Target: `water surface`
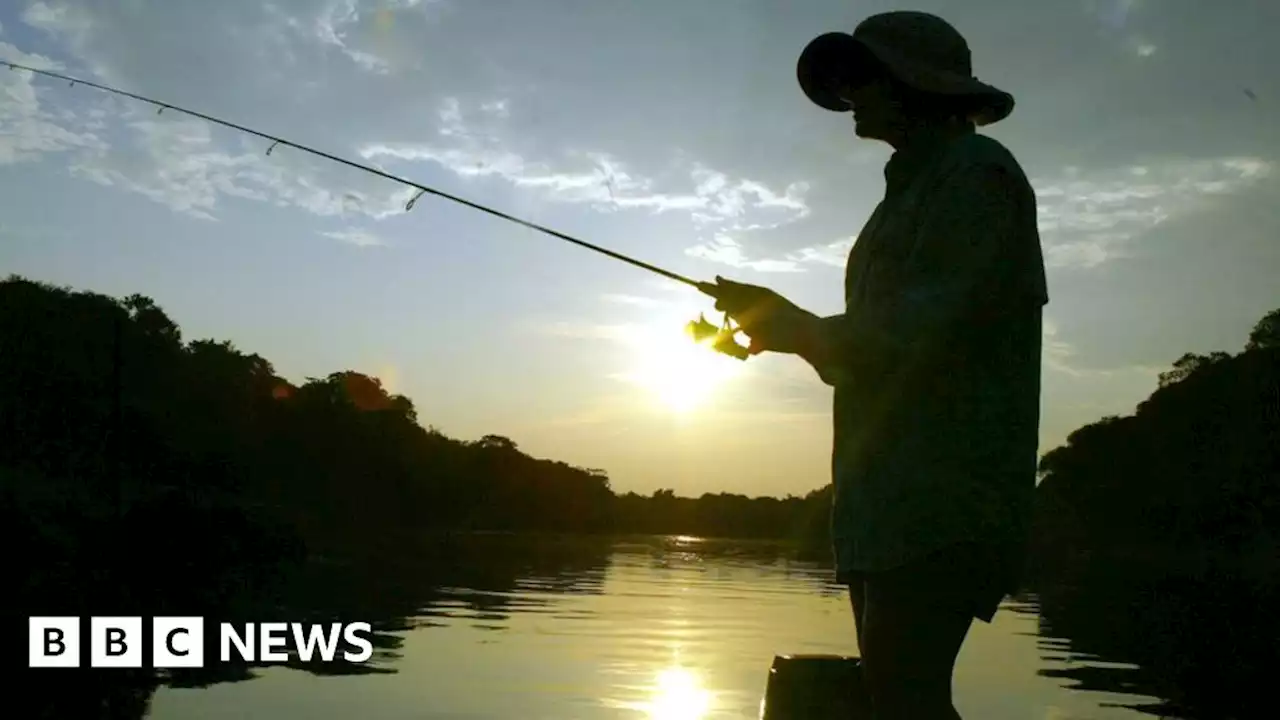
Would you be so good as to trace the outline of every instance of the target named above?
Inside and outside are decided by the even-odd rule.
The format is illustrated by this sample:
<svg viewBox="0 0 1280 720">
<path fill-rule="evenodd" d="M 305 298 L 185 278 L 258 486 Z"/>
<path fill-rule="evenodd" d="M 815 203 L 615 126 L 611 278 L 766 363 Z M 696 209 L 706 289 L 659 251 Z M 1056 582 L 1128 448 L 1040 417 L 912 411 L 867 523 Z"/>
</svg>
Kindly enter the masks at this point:
<svg viewBox="0 0 1280 720">
<path fill-rule="evenodd" d="M 359 572 L 329 579 L 329 592 L 349 598 L 350 612 L 396 616 L 392 643 L 376 660 L 382 674 L 322 676 L 287 668 L 258 669 L 253 679 L 196 689 L 159 688 L 152 700 L 149 717 L 155 720 L 284 719 L 594 720 L 608 718 L 699 720 L 756 718 L 770 660 L 778 653 L 856 654 L 854 628 L 847 597 L 823 563 L 797 561 L 768 545 L 701 541 L 687 537 L 541 544 L 526 540 L 493 541 L 482 555 L 465 555 L 445 573 L 434 567 L 403 570 L 403 576 L 362 579 Z M 1139 667 L 1072 651 L 1070 639 L 1047 637 L 1036 595 L 1005 603 L 991 624 L 976 623 L 961 656 L 955 678 L 956 705 L 965 717 L 999 719 L 1148 718 L 1153 716 L 1131 708 L 1160 702 L 1129 679 Z"/>
</svg>

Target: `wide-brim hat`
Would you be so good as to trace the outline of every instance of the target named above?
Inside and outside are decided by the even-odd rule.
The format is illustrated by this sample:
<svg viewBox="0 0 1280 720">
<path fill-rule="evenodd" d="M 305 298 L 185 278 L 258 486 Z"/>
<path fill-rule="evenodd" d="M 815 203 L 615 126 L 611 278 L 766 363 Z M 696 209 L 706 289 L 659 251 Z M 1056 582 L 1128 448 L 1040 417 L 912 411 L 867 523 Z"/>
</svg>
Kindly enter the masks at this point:
<svg viewBox="0 0 1280 720">
<path fill-rule="evenodd" d="M 971 54 L 967 41 L 952 25 L 935 15 L 914 11 L 892 11 L 871 16 L 858 25 L 852 33 L 828 32 L 812 40 L 801 53 L 796 69 L 800 85 L 811 101 L 829 111 L 848 112 L 849 106 L 838 94 L 838 80 L 875 72 L 869 68 L 876 62 L 902 83 L 924 93 L 953 98 L 964 107 L 969 118 L 977 125 L 987 125 L 1005 119 L 1013 111 L 1014 99 L 1009 93 L 977 79 L 973 74 Z"/>
</svg>

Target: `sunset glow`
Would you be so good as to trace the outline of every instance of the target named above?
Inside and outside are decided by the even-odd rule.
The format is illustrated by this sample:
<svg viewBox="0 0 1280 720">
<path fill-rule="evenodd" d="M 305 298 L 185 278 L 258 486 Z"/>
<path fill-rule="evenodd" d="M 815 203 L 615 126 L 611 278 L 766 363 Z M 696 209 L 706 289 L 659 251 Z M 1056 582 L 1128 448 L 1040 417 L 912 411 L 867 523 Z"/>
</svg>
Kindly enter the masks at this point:
<svg viewBox="0 0 1280 720">
<path fill-rule="evenodd" d="M 709 347 L 709 342 L 696 343 L 677 326 L 637 332 L 634 343 L 629 343 L 634 353 L 629 369 L 621 377 L 643 389 L 662 407 L 671 412 L 683 415 L 691 413 L 702 407 L 717 390 L 741 372 L 742 361 L 718 353 Z"/>
</svg>

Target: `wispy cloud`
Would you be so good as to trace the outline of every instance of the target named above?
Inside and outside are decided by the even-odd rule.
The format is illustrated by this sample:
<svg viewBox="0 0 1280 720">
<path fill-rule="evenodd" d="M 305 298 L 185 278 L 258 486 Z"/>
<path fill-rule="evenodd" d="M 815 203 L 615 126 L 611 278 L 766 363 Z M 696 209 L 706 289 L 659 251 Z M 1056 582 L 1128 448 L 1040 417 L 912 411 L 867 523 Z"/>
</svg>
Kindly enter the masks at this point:
<svg viewBox="0 0 1280 720">
<path fill-rule="evenodd" d="M 382 247 L 388 244 L 385 240 L 367 230 L 356 228 L 348 228 L 343 230 L 324 232 L 320 235 L 359 247 L 365 248 L 372 247 Z"/>
<path fill-rule="evenodd" d="M 804 248 L 792 255 L 794 261 L 804 263 L 811 263 L 842 268 L 846 265 L 850 253 L 855 243 L 855 238 L 848 238 L 813 247 Z"/>
<path fill-rule="evenodd" d="M 45 2 L 37 0 L 27 5 L 22 14 L 22 20 L 28 26 L 51 33 L 63 35 L 76 45 L 82 44 L 84 40 L 92 30 L 93 24 L 91 13 L 87 8 L 62 2 Z"/>
<path fill-rule="evenodd" d="M 143 195 L 180 213 L 215 221 L 223 198 L 257 201 L 301 209 L 321 217 L 366 217 L 377 220 L 400 214 L 416 190 L 335 167 L 288 148 L 278 148 L 268 157 L 260 145 L 200 120 L 173 114 L 157 117 L 145 107 L 101 98 L 92 114 L 55 116 L 41 108 L 31 76 L 16 72 L 0 87 L 13 101 L 0 110 L 0 127 L 13 128 L 0 141 L 0 162 L 15 162 L 52 152 L 74 152 L 67 165 L 74 176 Z M 452 97 L 440 104 L 438 132 L 431 142 L 365 145 L 358 153 L 367 160 L 431 161 L 462 177 L 495 177 L 556 202 L 584 204 L 601 211 L 646 210 L 655 213 L 686 212 L 695 224 L 745 232 L 785 224 L 809 215 L 803 182 L 777 191 L 758 181 L 731 176 L 697 163 L 688 167 L 684 188 L 661 189 L 657 180 L 634 173 L 622 161 L 603 152 L 569 151 L 557 161 L 533 161 L 505 147 L 493 126 L 510 117 L 510 101 L 499 98 L 476 103 L 465 118 L 462 103 Z M 123 116 L 123 136 L 110 145 L 89 130 L 104 127 L 107 113 Z M 733 261 L 734 242 L 721 231 L 707 247 L 705 258 Z M 16 62 L 54 67 L 46 60 L 0 44 L 0 52 Z M 381 244 L 370 232 L 344 232 L 339 239 L 363 246 Z M 773 270 L 788 269 L 792 261 L 754 261 L 751 266 Z"/>
<path fill-rule="evenodd" d="M 742 244 L 727 234 L 719 234 L 711 241 L 688 248 L 685 253 L 736 268 L 775 273 L 792 273 L 805 271 L 807 266 L 815 266 L 843 268 L 854 243 L 854 238 L 847 238 L 832 242 L 802 248 L 775 258 L 750 258 Z"/>
<path fill-rule="evenodd" d="M 438 0 L 329 0 L 318 13 L 308 18 L 309 23 L 286 15 L 286 23 L 296 32 L 304 32 L 323 45 L 337 51 L 362 70 L 372 74 L 385 76 L 394 73 L 412 53 L 407 51 L 401 37 L 395 32 L 397 22 L 406 11 L 415 11 L 420 15 L 429 8 L 434 10 L 444 5 Z"/>
<path fill-rule="evenodd" d="M 1066 168 L 1060 176 L 1033 181 L 1037 191 L 1040 227 L 1047 263 L 1050 267 L 1089 268 L 1127 255 L 1131 241 L 1168 220 L 1202 211 L 1226 196 L 1248 188 L 1274 174 L 1275 164 L 1262 158 L 1242 156 L 1203 160 L 1171 159 L 1118 168 L 1083 171 L 1078 168 Z M 741 243 L 727 233 L 717 233 L 713 239 L 687 249 L 688 254 L 734 267 L 762 272 L 802 272 L 806 265 L 843 267 L 855 241 L 854 237 L 804 248 L 775 257 L 750 257 Z"/>
<path fill-rule="evenodd" d="M 790 259 L 749 259 L 739 241 L 726 234 L 717 234 L 713 240 L 686 249 L 686 253 L 692 256 L 736 268 L 754 270 L 760 272 L 798 272 L 802 269 L 797 261 Z"/>
<path fill-rule="evenodd" d="M 268 157 L 264 143 L 171 111 L 157 117 L 151 107 L 106 96 L 79 96 L 74 102 L 87 103 L 94 111 L 55 115 L 42 108 L 32 83 L 48 83 L 16 74 L 0 87 L 15 101 L 0 108 L 0 162 L 15 162 L 55 152 L 68 154 L 64 166 L 75 177 L 142 195 L 179 213 L 206 220 L 219 219 L 228 201 L 250 201 L 303 210 L 318 217 L 384 219 L 401 213 L 417 191 L 281 147 Z M 510 97 L 493 96 L 486 98 L 446 98 L 439 102 L 436 127 L 426 139 L 366 141 L 355 152 L 370 162 L 432 163 L 462 178 L 495 178 L 527 193 L 526 198 L 584 206 L 601 213 L 639 212 L 687 219 L 692 233 L 708 242 L 708 257 L 728 257 L 736 236 L 781 226 L 809 216 L 808 184 L 798 181 L 780 187 L 751 177 L 737 177 L 696 160 L 673 160 L 656 175 L 638 169 L 649 158 L 627 160 L 601 148 L 522 148 L 518 108 Z M 437 6 L 436 0 L 394 0 L 374 4 L 352 0 L 330 0 L 320 10 L 271 5 L 248 28 L 265 23 L 280 59 L 297 58 L 302 47 L 334 49 L 369 72 L 387 74 L 392 62 L 377 52 L 378 41 L 403 12 Z M 96 7 L 34 1 L 27 8 L 23 21 L 64 41 L 92 79 L 106 80 L 94 37 L 121 24 L 114 16 L 100 23 Z M 34 58 L 6 44 L 0 50 L 16 61 L 39 65 Z M 790 263 L 763 261 L 758 267 L 784 270 Z M 260 28 L 251 37 L 267 37 Z"/>
<path fill-rule="evenodd" d="M 601 150 L 569 150 L 556 157 L 533 159 L 512 149 L 502 140 L 511 109 L 508 99 L 493 99 L 464 105 L 458 98 L 446 98 L 439 109 L 437 136 L 427 141 L 403 143 L 369 143 L 359 151 L 363 159 L 434 163 L 462 177 L 500 179 L 516 187 L 537 192 L 548 201 L 586 205 L 597 211 L 644 210 L 654 213 L 684 212 L 697 225 L 714 230 L 741 232 L 776 227 L 807 217 L 811 212 L 805 200 L 809 185 L 800 181 L 778 190 L 751 178 L 735 178 L 701 163 L 677 164 L 672 179 L 662 181 L 639 173 L 621 159 Z"/>
<path fill-rule="evenodd" d="M 1044 364 L 1050 369 L 1074 377 L 1082 376 L 1083 372 L 1071 366 L 1069 360 L 1076 354 L 1073 346 L 1060 338 L 1057 325 L 1051 320 L 1046 318 L 1043 322 L 1042 329 L 1042 355 Z"/>
<path fill-rule="evenodd" d="M 796 182 L 788 185 L 781 194 L 759 182 L 748 179 L 734 179 L 724 173 L 700 164 L 694 164 L 690 175 L 695 184 L 693 195 L 700 199 L 700 206 L 693 216 L 696 222 L 703 224 L 715 224 L 725 220 L 735 221 L 727 229 L 731 231 L 748 231 L 773 228 L 808 217 L 811 211 L 804 197 L 810 188 L 808 183 Z M 773 214 L 772 218 L 747 218 L 750 211 Z"/>
<path fill-rule="evenodd" d="M 41 102 L 41 93 L 35 86 L 32 74 L 24 71 L 12 71 L 5 67 L 0 69 L 0 145 L 0 164 L 13 164 L 35 160 L 48 153 L 61 153 L 79 149 L 102 148 L 105 144 L 88 126 L 86 119 L 78 116 L 75 111 L 64 108 L 56 110 Z M 61 65 L 44 56 L 23 52 L 8 42 L 0 42 L 0 60 L 55 71 L 64 69 Z"/>
<path fill-rule="evenodd" d="M 359 3 L 355 0 L 346 0 L 329 4 L 314 21 L 314 32 L 318 40 L 337 49 L 352 61 L 364 69 L 379 74 L 390 73 L 391 67 L 389 62 L 375 53 L 359 49 L 351 45 L 349 35 L 353 29 L 359 29 L 360 17 Z"/>
<path fill-rule="evenodd" d="M 402 212 L 414 190 L 348 170 L 282 147 L 267 156 L 265 144 L 173 112 L 158 117 L 151 107 L 103 95 L 61 94 L 44 79 L 26 72 L 4 70 L 0 76 L 0 164 L 34 161 L 50 154 L 66 154 L 64 165 L 73 176 L 140 194 L 180 212 L 205 220 L 215 220 L 222 198 L 261 201 L 284 207 L 296 207 L 323 217 L 363 216 L 377 220 Z M 75 7 L 36 2 L 28 7 L 23 19 L 36 28 L 81 36 L 93 27 L 89 18 Z M 25 52 L 6 42 L 0 42 L 0 59 L 62 72 L 64 66 L 46 57 Z"/>
<path fill-rule="evenodd" d="M 1047 264 L 1056 267 L 1092 267 L 1127 254 L 1131 240 L 1172 218 L 1201 211 L 1223 197 L 1249 187 L 1272 175 L 1274 163 L 1257 157 L 1226 157 L 1208 160 L 1171 159 L 1139 165 L 1088 172 L 1068 167 L 1060 177 L 1035 181 L 1040 211 L 1039 223 L 1044 240 Z"/>
<path fill-rule="evenodd" d="M 1158 48 L 1150 39 L 1136 29 L 1130 19 L 1141 12 L 1145 3 L 1141 0 L 1091 0 L 1086 5 L 1103 25 L 1110 31 L 1119 35 L 1124 47 L 1138 57 L 1146 58 L 1156 53 Z"/>
<path fill-rule="evenodd" d="M 284 207 L 296 207 L 322 217 L 363 216 L 377 220 L 401 213 L 406 202 L 412 197 L 413 189 L 384 181 L 372 181 L 366 176 L 333 168 L 319 160 L 279 147 L 271 156 L 243 140 L 238 149 L 227 139 L 216 137 L 210 125 L 196 119 L 156 119 L 131 110 L 132 120 L 126 125 L 132 143 L 98 147 L 80 154 L 70 167 L 73 174 L 98 183 L 137 192 L 177 211 L 211 221 L 222 197 L 261 201 Z"/>
<path fill-rule="evenodd" d="M 1058 325 L 1052 319 L 1044 318 L 1042 333 L 1042 356 L 1045 367 L 1051 371 L 1076 379 L 1084 379 L 1088 378 L 1101 379 L 1125 375 L 1146 378 L 1155 378 L 1164 368 L 1138 364 L 1112 368 L 1085 368 L 1072 361 L 1078 357 L 1076 347 L 1062 337 Z"/>
</svg>

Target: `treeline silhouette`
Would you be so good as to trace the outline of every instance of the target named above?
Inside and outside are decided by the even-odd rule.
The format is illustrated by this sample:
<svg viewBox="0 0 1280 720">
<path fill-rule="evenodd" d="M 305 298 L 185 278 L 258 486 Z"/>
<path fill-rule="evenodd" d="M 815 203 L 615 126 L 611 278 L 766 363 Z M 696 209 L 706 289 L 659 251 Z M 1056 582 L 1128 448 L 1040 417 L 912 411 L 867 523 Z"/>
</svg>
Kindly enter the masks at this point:
<svg viewBox="0 0 1280 720">
<path fill-rule="evenodd" d="M 647 496 L 613 492 L 606 471 L 529 456 L 507 437 L 494 434 L 467 442 L 422 424 L 412 400 L 386 390 L 377 378 L 347 370 L 293 384 L 278 375 L 269 360 L 213 339 L 185 341 L 177 324 L 151 299 L 137 294 L 120 299 L 13 277 L 0 283 L 0 475 L 15 524 L 39 537 L 116 524 L 141 538 L 171 537 L 175 546 L 207 532 L 223 540 L 186 566 L 237 564 L 232 557 L 250 557 L 266 573 L 273 564 L 311 555 L 373 554 L 459 532 L 648 533 L 793 540 L 825 553 L 831 487 L 781 499 L 722 493 L 687 499 L 668 489 Z M 1210 547 L 1235 555 L 1267 548 L 1280 526 L 1280 492 L 1277 480 L 1277 355 L 1280 351 L 1279 309 L 1259 321 L 1242 353 L 1186 354 L 1160 377 L 1160 388 L 1129 417 L 1108 417 L 1078 430 L 1042 458 L 1034 538 L 1036 561 L 1108 548 L 1173 550 L 1180 555 Z M 119 550 L 93 542 L 99 553 Z"/>
<path fill-rule="evenodd" d="M 1064 649 L 1080 657 L 1106 660 L 1102 665 L 1086 662 L 1041 674 L 1072 682 L 1075 688 L 1159 697 L 1161 702 L 1132 705 L 1150 715 L 1201 720 L 1274 716 L 1276 702 L 1263 691 L 1280 659 L 1280 617 L 1274 610 L 1280 606 L 1280 309 L 1257 321 L 1242 352 L 1186 353 L 1158 378 L 1158 388 L 1127 417 L 1110 416 L 1081 428 L 1041 458 L 1029 582 L 1039 598 L 1038 614 L 1042 636 L 1063 639 L 1051 654 Z"/>
<path fill-rule="evenodd" d="M 223 540 L 216 552 L 262 557 L 262 548 L 277 548 L 284 556 L 374 553 L 451 532 L 685 533 L 706 536 L 796 538 L 825 517 L 824 490 L 781 500 L 720 493 L 685 499 L 666 489 L 649 496 L 613 493 L 606 471 L 528 456 L 509 438 L 492 434 L 473 441 L 456 439 L 420 422 L 412 400 L 387 391 L 377 378 L 347 370 L 293 384 L 280 377 L 267 359 L 213 339 L 185 340 L 177 324 L 151 299 L 137 294 L 122 299 L 11 277 L 0 284 L 0 471 L 13 507 L 22 507 L 18 520 L 42 538 L 59 518 L 117 523 L 178 545 L 216 527 Z"/>
<path fill-rule="evenodd" d="M 1158 564 L 1175 572 L 1249 572 L 1275 566 L 1280 550 L 1280 309 L 1265 315 L 1254 327 L 1241 353 L 1186 354 L 1158 378 L 1158 388 L 1128 416 L 1110 416 L 1072 432 L 1065 444 L 1046 453 L 1041 459 L 1033 555 L 1045 570 L 1088 558 L 1129 559 Z"/>
</svg>

